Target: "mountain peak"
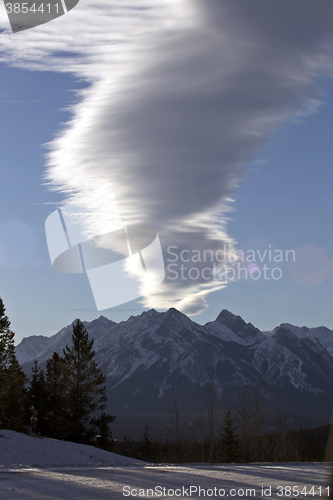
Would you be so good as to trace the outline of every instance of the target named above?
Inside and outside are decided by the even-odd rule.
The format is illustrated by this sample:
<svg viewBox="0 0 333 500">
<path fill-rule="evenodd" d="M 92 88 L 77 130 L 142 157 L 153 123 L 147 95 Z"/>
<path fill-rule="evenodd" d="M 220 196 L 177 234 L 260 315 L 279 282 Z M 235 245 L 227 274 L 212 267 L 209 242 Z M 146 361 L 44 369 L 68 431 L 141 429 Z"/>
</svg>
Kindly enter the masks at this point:
<svg viewBox="0 0 333 500">
<path fill-rule="evenodd" d="M 159 313 L 163 319 L 163 321 L 176 321 L 182 323 L 187 322 L 185 323 L 191 322 L 190 318 L 188 316 L 181 312 L 177 309 L 173 307 L 172 307 L 167 310 L 167 311 L 160 313 Z"/>
<path fill-rule="evenodd" d="M 129 319 L 126 321 L 130 321 L 132 323 L 137 321 L 139 317 L 144 322 L 151 322 L 152 320 L 156 320 L 160 315 L 161 314 L 154 309 L 149 309 L 151 310 L 146 310 L 142 312 L 137 316 L 135 316 L 131 315 Z"/>
<path fill-rule="evenodd" d="M 223 309 L 216 319 L 216 321 L 226 326 L 231 330 L 236 333 L 238 333 L 246 324 L 244 320 L 239 316 L 237 316 L 232 313 L 226 309 Z"/>
<path fill-rule="evenodd" d="M 287 345 L 289 346 L 291 342 L 295 342 L 300 341 L 298 337 L 292 329 L 288 328 L 288 324 L 283 324 L 278 327 L 275 330 L 273 337 L 276 342 L 280 344 L 281 342 L 283 345 Z"/>
<path fill-rule="evenodd" d="M 185 314 L 181 312 L 177 309 L 173 307 L 170 307 L 165 313 L 166 315 L 171 316 L 177 317 L 179 318 L 183 318 L 190 319 Z"/>
<path fill-rule="evenodd" d="M 305 333 L 309 332 L 310 329 L 307 327 L 306 326 L 298 327 L 289 323 L 281 323 L 278 328 L 282 328 L 287 329 L 291 331 L 295 330 L 296 329 L 303 333 Z"/>
<path fill-rule="evenodd" d="M 159 313 L 153 308 L 147 311 L 145 311 L 141 314 L 143 314 L 154 317 L 159 315 Z"/>
</svg>

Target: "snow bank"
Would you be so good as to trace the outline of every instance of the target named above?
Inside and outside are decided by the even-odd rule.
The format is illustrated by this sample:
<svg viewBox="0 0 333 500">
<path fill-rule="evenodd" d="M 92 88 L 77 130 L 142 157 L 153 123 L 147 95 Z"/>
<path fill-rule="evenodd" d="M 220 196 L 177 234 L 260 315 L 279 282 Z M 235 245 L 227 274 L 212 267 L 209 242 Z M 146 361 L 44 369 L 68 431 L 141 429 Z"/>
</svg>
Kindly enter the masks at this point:
<svg viewBox="0 0 333 500">
<path fill-rule="evenodd" d="M 57 439 L 30 436 L 20 433 L 7 430 L 0 430 L 0 468 L 9 466 L 24 467 L 36 466 L 41 467 L 66 466 L 100 465 L 123 466 L 144 464 L 144 462 L 119 455 L 96 448 L 92 446 L 57 440 Z"/>
</svg>

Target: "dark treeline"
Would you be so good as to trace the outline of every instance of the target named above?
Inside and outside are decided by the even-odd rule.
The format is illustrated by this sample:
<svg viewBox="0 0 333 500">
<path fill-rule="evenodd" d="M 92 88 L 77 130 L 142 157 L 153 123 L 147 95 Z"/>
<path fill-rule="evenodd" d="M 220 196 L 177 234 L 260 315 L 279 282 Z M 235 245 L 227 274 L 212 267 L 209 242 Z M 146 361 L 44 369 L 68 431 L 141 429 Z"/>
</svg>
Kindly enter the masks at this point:
<svg viewBox="0 0 333 500">
<path fill-rule="evenodd" d="M 5 313 L 5 307 L 0 297 L 0 428 L 87 444 L 93 444 L 107 450 L 111 450 L 113 446 L 112 434 L 108 425 L 116 418 L 104 412 L 106 405 L 106 390 L 104 385 L 106 378 L 94 361 L 93 340 L 90 340 L 82 322 L 78 320 L 73 326 L 72 345 L 65 348 L 62 356 L 55 352 L 51 358 L 47 360 L 45 371 L 41 369 L 35 360 L 31 376 L 27 377 L 19 364 L 15 355 L 14 334 L 10 329 L 10 322 Z"/>
<path fill-rule="evenodd" d="M 321 427 L 296 431 L 284 431 L 272 433 L 265 433 L 259 436 L 258 443 L 259 455 L 250 454 L 246 458 L 241 454 L 242 444 L 240 438 L 237 445 L 231 447 L 232 455 L 226 456 L 225 440 L 221 437 L 215 444 L 213 453 L 211 453 L 211 445 L 210 441 L 201 442 L 194 438 L 188 437 L 178 443 L 168 440 L 162 441 L 150 439 L 149 428 L 145 428 L 140 441 L 129 440 L 125 436 L 123 441 L 116 441 L 113 451 L 119 454 L 147 461 L 158 463 L 179 463 L 208 462 L 211 456 L 210 463 L 236 463 L 259 462 L 290 462 L 301 461 L 310 462 L 325 461 L 325 453 L 329 430 L 329 425 Z"/>
<path fill-rule="evenodd" d="M 175 387 L 168 406 L 168 415 L 165 419 L 161 418 L 150 428 L 145 424 L 140 441 L 134 441 L 125 437 L 123 441 L 116 441 L 114 451 L 121 454 L 148 461 L 160 463 L 166 462 L 179 463 L 199 462 L 204 463 L 288 462 L 301 461 L 324 461 L 329 429 L 329 425 L 317 428 L 297 431 L 289 429 L 289 420 L 288 415 L 281 414 L 277 416 L 273 432 L 265 431 L 267 421 L 272 422 L 272 418 L 267 409 L 259 385 L 257 387 L 245 386 L 237 395 L 233 406 L 229 405 L 224 412 L 219 422 L 218 401 L 212 387 L 208 395 L 206 407 L 189 425 L 188 418 L 184 418 L 181 411 L 181 404 Z"/>
</svg>

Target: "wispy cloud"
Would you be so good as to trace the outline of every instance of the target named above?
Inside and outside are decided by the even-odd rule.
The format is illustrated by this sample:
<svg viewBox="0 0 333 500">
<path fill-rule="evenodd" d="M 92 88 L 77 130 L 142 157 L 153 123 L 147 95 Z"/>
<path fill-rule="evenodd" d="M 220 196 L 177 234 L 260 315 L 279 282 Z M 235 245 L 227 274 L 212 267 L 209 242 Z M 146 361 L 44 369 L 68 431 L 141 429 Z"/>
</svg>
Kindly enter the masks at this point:
<svg viewBox="0 0 333 500">
<path fill-rule="evenodd" d="M 241 175 L 241 169 L 252 159 L 265 138 L 278 127 L 315 109 L 319 102 L 313 98 L 316 76 L 330 72 L 331 65 L 333 6 L 330 0 L 321 0 L 320 9 L 314 0 L 245 1 L 233 0 L 171 0 L 158 2 L 150 0 L 81 0 L 80 5 L 58 20 L 26 32 L 2 35 L 0 41 L 1 61 L 30 69 L 70 72 L 89 81 L 90 85 L 82 93 L 80 102 L 74 106 L 72 118 L 51 144 L 47 164 L 47 178 L 51 186 L 94 212 L 89 223 L 109 231 L 112 218 L 110 193 L 114 194 L 124 223 L 141 223 L 153 225 L 161 236 L 164 249 L 171 245 L 183 249 L 216 250 L 233 243 L 226 230 L 230 199 Z M 206 295 L 221 286 L 220 282 L 203 279 L 179 279 L 167 279 L 157 292 L 144 298 L 146 306 L 163 307 L 175 305 L 188 314 L 204 309 Z M 206 263 L 198 262 L 195 267 L 204 268 Z"/>
</svg>

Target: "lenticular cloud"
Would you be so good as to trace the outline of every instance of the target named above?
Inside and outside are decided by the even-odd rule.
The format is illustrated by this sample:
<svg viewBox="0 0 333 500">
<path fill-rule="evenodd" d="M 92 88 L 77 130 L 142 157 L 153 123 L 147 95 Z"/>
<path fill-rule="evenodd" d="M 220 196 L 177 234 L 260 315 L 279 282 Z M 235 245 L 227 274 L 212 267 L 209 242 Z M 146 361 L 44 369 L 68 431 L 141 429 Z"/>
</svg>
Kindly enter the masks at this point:
<svg viewBox="0 0 333 500">
<path fill-rule="evenodd" d="M 318 104 L 313 95 L 316 75 L 327 74 L 331 65 L 333 7 L 331 1 L 323 0 L 319 9 L 315 0 L 282 0 L 278 2 L 227 0 L 172 0 L 157 2 L 150 0 L 88 0 L 81 3 L 67 15 L 47 25 L 14 35 L 5 32 L 0 41 L 1 61 L 29 69 L 70 72 L 87 80 L 90 84 L 74 107 L 71 119 L 50 145 L 46 168 L 46 178 L 50 188 L 66 193 L 68 202 L 82 207 L 89 215 L 86 222 L 86 235 L 108 233 L 113 222 L 112 208 L 115 198 L 123 225 L 145 224 L 155 228 L 160 236 L 167 266 L 169 246 L 177 247 L 177 252 L 208 249 L 215 253 L 226 245 L 231 249 L 233 242 L 226 232 L 227 214 L 243 168 L 252 159 L 265 138 L 277 128 L 296 117 L 314 110 Z M 225 285 L 203 270 L 208 263 L 196 262 L 197 274 L 195 279 L 184 279 L 177 270 L 180 260 L 158 289 L 152 292 L 143 289 L 143 302 L 148 307 L 169 307 L 173 305 L 187 313 L 193 314 L 205 309 L 207 295 Z"/>
</svg>

